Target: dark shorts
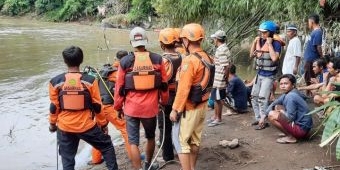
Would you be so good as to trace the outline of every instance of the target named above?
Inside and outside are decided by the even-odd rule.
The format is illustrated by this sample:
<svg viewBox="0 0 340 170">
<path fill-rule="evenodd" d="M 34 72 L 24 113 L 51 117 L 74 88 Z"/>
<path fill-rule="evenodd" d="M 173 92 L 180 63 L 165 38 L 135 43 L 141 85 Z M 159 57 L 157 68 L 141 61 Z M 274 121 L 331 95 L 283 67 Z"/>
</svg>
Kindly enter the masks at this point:
<svg viewBox="0 0 340 170">
<path fill-rule="evenodd" d="M 288 121 L 288 119 L 284 116 L 281 114 L 278 121 L 287 132 L 293 136 L 298 139 L 302 139 L 307 137 L 308 135 L 308 131 L 303 130 L 300 126 Z"/>
<path fill-rule="evenodd" d="M 127 130 L 129 143 L 132 144 L 139 146 L 140 128 L 140 124 L 141 122 L 144 128 L 146 138 L 149 139 L 155 138 L 155 132 L 156 128 L 157 120 L 156 116 L 151 118 L 142 118 L 132 117 L 125 115 L 126 122 L 126 126 Z"/>
<path fill-rule="evenodd" d="M 211 97 L 210 95 L 211 100 L 218 101 L 218 100 L 222 100 L 226 98 L 226 89 L 219 89 L 213 88 L 211 92 Z"/>
</svg>

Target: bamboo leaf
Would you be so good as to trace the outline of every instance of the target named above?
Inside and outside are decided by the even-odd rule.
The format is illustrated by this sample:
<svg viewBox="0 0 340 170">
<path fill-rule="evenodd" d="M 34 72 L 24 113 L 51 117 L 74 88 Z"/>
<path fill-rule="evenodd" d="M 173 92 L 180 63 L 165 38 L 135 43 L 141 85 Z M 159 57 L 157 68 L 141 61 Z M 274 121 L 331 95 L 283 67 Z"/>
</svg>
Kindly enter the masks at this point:
<svg viewBox="0 0 340 170">
<path fill-rule="evenodd" d="M 321 143 L 318 145 L 321 147 L 323 147 L 328 144 L 336 138 L 339 137 L 340 129 L 337 130 L 330 136 Z"/>
</svg>

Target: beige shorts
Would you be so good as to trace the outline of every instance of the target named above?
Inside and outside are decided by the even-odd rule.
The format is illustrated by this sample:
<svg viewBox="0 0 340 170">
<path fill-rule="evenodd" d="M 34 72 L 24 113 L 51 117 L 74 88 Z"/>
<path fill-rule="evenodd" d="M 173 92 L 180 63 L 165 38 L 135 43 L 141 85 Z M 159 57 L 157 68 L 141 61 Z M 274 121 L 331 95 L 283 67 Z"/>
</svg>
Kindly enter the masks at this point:
<svg viewBox="0 0 340 170">
<path fill-rule="evenodd" d="M 199 107 L 193 110 L 186 111 L 185 117 L 182 116 L 179 122 L 174 123 L 172 131 L 172 137 L 173 143 L 177 153 L 190 153 L 190 145 L 194 145 L 199 146 L 201 142 L 202 130 L 203 130 L 207 106 L 208 105 L 204 104 L 203 107 Z"/>
</svg>

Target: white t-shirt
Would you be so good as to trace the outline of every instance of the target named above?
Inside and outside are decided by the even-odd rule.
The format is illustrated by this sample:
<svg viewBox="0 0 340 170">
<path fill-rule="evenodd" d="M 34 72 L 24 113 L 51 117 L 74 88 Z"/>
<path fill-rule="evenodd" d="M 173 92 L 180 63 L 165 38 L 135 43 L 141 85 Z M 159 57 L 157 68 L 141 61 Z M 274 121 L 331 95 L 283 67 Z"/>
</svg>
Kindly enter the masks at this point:
<svg viewBox="0 0 340 170">
<path fill-rule="evenodd" d="M 285 74 L 293 74 L 293 70 L 295 65 L 296 59 L 296 57 L 301 57 L 302 55 L 301 40 L 296 36 L 290 40 L 287 48 L 283 63 L 282 69 L 282 73 Z"/>
</svg>

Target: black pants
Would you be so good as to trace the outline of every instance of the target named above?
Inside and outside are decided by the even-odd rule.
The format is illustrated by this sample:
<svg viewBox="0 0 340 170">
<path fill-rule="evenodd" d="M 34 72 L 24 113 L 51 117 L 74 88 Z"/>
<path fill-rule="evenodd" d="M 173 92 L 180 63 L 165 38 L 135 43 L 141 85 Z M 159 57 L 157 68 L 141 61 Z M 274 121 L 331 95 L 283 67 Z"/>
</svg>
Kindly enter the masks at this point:
<svg viewBox="0 0 340 170">
<path fill-rule="evenodd" d="M 59 146 L 59 153 L 62 158 L 63 170 L 74 170 L 75 162 L 75 156 L 77 152 L 80 138 L 81 139 L 93 146 L 95 148 L 101 151 L 107 166 L 108 170 L 118 170 L 118 165 L 117 165 L 115 152 L 110 136 L 105 134 L 101 131 L 99 127 L 95 126 L 94 127 L 85 132 L 81 133 L 72 133 L 63 131 L 58 129 L 57 133 L 57 137 Z"/>
<path fill-rule="evenodd" d="M 160 132 L 160 142 L 162 142 L 163 138 L 163 121 L 165 121 L 165 132 L 164 143 L 162 149 L 163 150 L 162 154 L 163 158 L 165 161 L 169 161 L 174 159 L 173 147 L 172 140 L 172 123 L 169 117 L 172 110 L 172 106 L 170 105 L 166 105 L 164 108 L 165 117 L 163 117 L 163 113 L 161 112 L 159 113 L 158 118 L 158 125 Z"/>
</svg>

